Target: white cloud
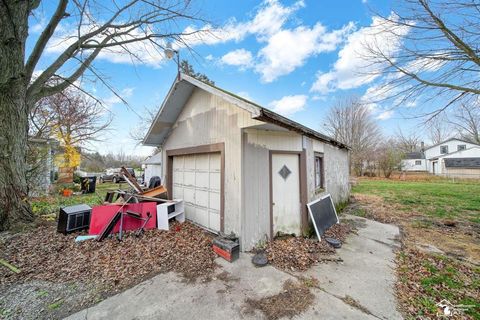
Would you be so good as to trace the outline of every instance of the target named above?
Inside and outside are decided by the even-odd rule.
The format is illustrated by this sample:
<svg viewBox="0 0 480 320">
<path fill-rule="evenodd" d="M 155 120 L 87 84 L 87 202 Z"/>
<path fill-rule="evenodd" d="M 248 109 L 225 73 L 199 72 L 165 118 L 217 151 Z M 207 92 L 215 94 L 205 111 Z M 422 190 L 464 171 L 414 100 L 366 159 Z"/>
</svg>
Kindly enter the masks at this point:
<svg viewBox="0 0 480 320">
<path fill-rule="evenodd" d="M 269 107 L 274 111 L 285 116 L 291 115 L 304 109 L 308 97 L 305 95 L 288 95 L 290 96 L 285 96 L 278 100 L 275 100 L 269 103 Z"/>
<path fill-rule="evenodd" d="M 289 29 L 281 30 L 271 36 L 268 40 L 267 45 L 260 50 L 259 54 L 260 62 L 256 67 L 256 71 L 260 73 L 264 82 L 270 82 L 283 75 L 289 74 L 294 70 L 304 64 L 306 59 L 313 55 L 323 52 L 333 51 L 344 39 L 344 38 L 354 27 L 353 22 L 340 29 L 331 32 L 327 32 L 326 27 L 319 23 L 311 28 L 304 26 L 300 26 L 294 29 Z"/>
<path fill-rule="evenodd" d="M 388 111 L 384 111 L 379 114 L 376 118 L 376 119 L 381 120 L 385 120 L 389 119 L 393 116 L 394 112 L 393 110 L 386 110 Z"/>
<path fill-rule="evenodd" d="M 380 17 L 374 16 L 370 26 L 361 28 L 348 36 L 346 43 L 343 48 L 339 51 L 337 60 L 330 71 L 325 73 L 319 72 L 317 78 L 310 91 L 319 92 L 323 94 L 335 91 L 339 89 L 343 90 L 355 88 L 370 83 L 379 77 L 381 73 L 375 73 L 378 67 L 374 67 L 371 62 L 367 59 L 369 46 L 378 47 L 387 55 L 391 55 L 395 53 L 400 49 L 401 43 L 401 37 L 406 35 L 409 31 L 409 27 L 398 27 L 395 29 L 396 35 L 386 31 L 390 26 L 389 22 Z M 395 16 L 391 15 L 388 19 L 395 19 Z"/>
<path fill-rule="evenodd" d="M 249 67 L 251 66 L 253 62 L 253 58 L 251 52 L 247 50 L 243 49 L 238 49 L 225 54 L 220 60 L 220 62 L 224 64 L 241 67 L 240 68 L 240 69 L 244 69 Z"/>
<path fill-rule="evenodd" d="M 102 101 L 106 106 L 109 110 L 113 105 L 118 104 L 123 102 L 122 99 L 127 100 L 127 98 L 128 98 L 132 96 L 135 88 L 127 87 L 118 92 L 118 96 L 112 93 L 109 97 L 102 99 Z"/>
</svg>

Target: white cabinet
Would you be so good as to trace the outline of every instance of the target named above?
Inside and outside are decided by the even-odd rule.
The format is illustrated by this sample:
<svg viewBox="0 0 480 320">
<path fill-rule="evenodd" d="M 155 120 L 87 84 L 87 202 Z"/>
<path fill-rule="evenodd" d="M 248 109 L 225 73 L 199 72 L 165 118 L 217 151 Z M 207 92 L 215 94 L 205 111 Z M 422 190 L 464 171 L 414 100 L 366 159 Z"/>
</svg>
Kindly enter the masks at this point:
<svg viewBox="0 0 480 320">
<path fill-rule="evenodd" d="M 175 218 L 179 222 L 183 223 L 185 220 L 184 201 L 181 199 L 176 199 L 171 201 L 163 203 L 157 205 L 157 228 L 161 230 L 169 230 L 169 219 Z"/>
</svg>

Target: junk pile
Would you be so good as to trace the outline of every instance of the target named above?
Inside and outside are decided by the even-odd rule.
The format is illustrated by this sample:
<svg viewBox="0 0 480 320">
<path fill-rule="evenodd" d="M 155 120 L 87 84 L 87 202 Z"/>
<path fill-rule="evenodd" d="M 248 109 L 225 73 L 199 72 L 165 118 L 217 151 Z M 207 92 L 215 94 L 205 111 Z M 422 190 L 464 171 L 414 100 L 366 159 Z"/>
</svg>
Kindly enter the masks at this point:
<svg viewBox="0 0 480 320">
<path fill-rule="evenodd" d="M 104 205 L 96 206 L 92 208 L 84 204 L 61 208 L 58 221 L 57 231 L 66 234 L 75 231 L 88 229 L 88 235 L 78 236 L 75 241 L 79 242 L 94 239 L 100 242 L 113 234 L 117 234 L 118 240 L 122 240 L 126 231 L 135 231 L 135 236 L 141 236 L 146 230 L 153 229 L 169 230 L 169 220 L 173 219 L 182 224 L 185 220 L 183 200 L 166 200 L 167 189 L 163 186 L 156 184 L 153 188 L 144 189 L 125 167 L 121 167 L 121 175 L 134 191 L 130 192 L 120 190 L 108 192 L 105 197 Z"/>
</svg>

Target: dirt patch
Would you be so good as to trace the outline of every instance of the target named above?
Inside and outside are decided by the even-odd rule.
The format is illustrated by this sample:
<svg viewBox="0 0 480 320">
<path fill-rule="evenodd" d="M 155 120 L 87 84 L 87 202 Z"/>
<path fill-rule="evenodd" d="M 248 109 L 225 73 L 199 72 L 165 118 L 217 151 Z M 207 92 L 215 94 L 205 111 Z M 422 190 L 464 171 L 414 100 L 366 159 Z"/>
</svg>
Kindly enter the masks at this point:
<svg viewBox="0 0 480 320">
<path fill-rule="evenodd" d="M 344 296 L 346 297 L 341 298 L 342 301 L 347 304 L 361 311 L 366 314 L 371 315 L 373 314 L 367 309 L 367 308 L 362 305 L 356 300 L 352 297 L 348 295 Z"/>
<path fill-rule="evenodd" d="M 303 281 L 295 282 L 289 279 L 283 284 L 283 291 L 275 295 L 270 296 L 258 299 L 247 299 L 245 303 L 246 307 L 246 314 L 253 314 L 257 310 L 263 313 L 268 320 L 276 320 L 285 317 L 292 318 L 305 312 L 314 302 L 314 294 L 310 292 L 309 288 Z"/>
<path fill-rule="evenodd" d="M 305 271 L 313 265 L 326 259 L 324 257 L 335 253 L 335 249 L 325 241 L 319 241 L 316 239 L 312 239 L 300 237 L 286 237 L 288 238 L 276 239 L 267 243 L 266 251 L 269 262 L 276 267 L 283 270 L 292 271 Z M 337 224 L 328 230 L 325 234 L 326 237 L 330 237 L 345 241 L 348 234 L 352 230 L 350 226 L 346 224 Z"/>
<path fill-rule="evenodd" d="M 39 280 L 57 284 L 67 283 L 93 285 L 105 295 L 110 295 L 132 286 L 158 273 L 173 271 L 183 276 L 185 281 L 192 282 L 202 279 L 209 279 L 216 268 L 215 260 L 216 256 L 211 249 L 212 235 L 189 222 L 181 224 L 174 223 L 169 231 L 147 230 L 142 237 L 137 237 L 132 233 L 127 233 L 122 242 L 112 238 L 99 242 L 91 240 L 75 244 L 74 239 L 79 234 L 64 235 L 57 233 L 54 226 L 40 227 L 25 233 L 4 237 L 0 245 L 0 257 L 10 262 L 22 271 L 18 274 L 13 273 L 6 268 L 0 266 L 0 285 L 4 287 L 22 284 L 30 285 Z M 1 308 L 13 309 L 8 305 Z M 62 304 L 53 306 L 60 309 Z"/>
</svg>

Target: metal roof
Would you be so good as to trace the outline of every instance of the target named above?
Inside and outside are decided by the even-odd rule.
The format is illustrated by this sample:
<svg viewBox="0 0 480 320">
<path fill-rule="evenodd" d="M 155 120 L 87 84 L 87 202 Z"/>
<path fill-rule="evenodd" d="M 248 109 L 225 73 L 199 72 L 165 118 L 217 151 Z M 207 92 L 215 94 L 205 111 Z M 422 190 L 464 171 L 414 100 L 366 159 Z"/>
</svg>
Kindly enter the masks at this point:
<svg viewBox="0 0 480 320">
<path fill-rule="evenodd" d="M 261 121 L 274 124 L 292 131 L 298 132 L 312 138 L 343 148 L 349 149 L 348 146 L 312 129 L 311 129 L 248 100 L 215 86 L 206 83 L 182 73 L 179 73 L 172 85 L 160 109 L 150 127 L 143 141 L 143 145 L 158 146 L 163 144 L 185 104 L 193 92 L 194 88 L 200 88 L 214 95 L 219 96 L 231 103 L 251 113 L 252 118 Z"/>
<path fill-rule="evenodd" d="M 445 167 L 450 168 L 480 168 L 480 157 L 473 157 L 471 158 L 446 158 L 444 159 Z"/>
</svg>

